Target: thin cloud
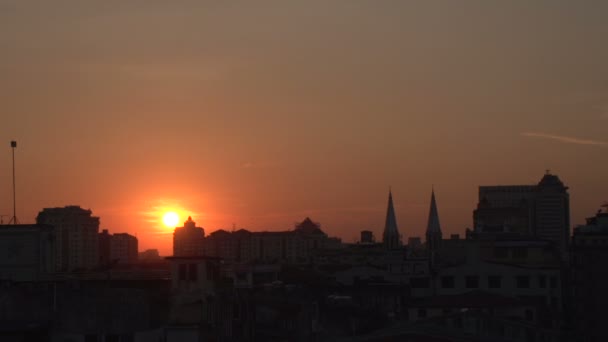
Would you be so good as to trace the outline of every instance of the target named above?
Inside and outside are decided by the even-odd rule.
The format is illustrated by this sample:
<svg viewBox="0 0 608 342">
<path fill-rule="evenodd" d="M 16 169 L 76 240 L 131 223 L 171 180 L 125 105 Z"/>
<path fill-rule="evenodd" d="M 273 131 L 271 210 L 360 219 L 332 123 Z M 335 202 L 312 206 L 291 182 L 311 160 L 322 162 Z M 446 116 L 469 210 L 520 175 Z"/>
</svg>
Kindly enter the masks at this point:
<svg viewBox="0 0 608 342">
<path fill-rule="evenodd" d="M 584 139 L 572 137 L 565 136 L 555 135 L 539 132 L 525 132 L 521 134 L 522 136 L 531 137 L 541 138 L 553 140 L 565 143 L 583 145 L 604 146 L 604 147 L 608 146 L 608 142 L 596 140 Z"/>
</svg>

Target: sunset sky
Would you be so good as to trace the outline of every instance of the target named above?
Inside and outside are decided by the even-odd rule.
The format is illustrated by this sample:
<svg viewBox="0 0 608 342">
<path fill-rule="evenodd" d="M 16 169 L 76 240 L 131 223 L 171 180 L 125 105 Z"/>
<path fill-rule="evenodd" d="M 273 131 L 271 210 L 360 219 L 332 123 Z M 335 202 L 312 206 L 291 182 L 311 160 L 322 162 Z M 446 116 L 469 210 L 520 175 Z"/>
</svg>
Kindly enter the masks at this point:
<svg viewBox="0 0 608 342">
<path fill-rule="evenodd" d="M 405 239 L 423 234 L 433 184 L 444 234 L 461 233 L 471 225 L 479 185 L 537 183 L 548 168 L 570 187 L 573 226 L 593 214 L 608 197 L 608 134 L 608 1 L 152 1 L 44 1 L 0 0 L 0 148 L 0 214 L 12 215 L 11 140 L 17 140 L 18 219 L 29 224 L 42 208 L 78 204 L 101 217 L 101 229 L 138 235 L 141 250 L 158 247 L 163 255 L 170 254 L 172 230 L 162 226 L 162 214 L 169 209 L 190 215 L 208 232 L 235 227 L 256 230 L 286 230 L 308 215 L 329 234 L 351 243 L 362 229 L 372 229 L 380 239 L 385 216 L 388 188 L 392 186 L 399 228 Z"/>
</svg>

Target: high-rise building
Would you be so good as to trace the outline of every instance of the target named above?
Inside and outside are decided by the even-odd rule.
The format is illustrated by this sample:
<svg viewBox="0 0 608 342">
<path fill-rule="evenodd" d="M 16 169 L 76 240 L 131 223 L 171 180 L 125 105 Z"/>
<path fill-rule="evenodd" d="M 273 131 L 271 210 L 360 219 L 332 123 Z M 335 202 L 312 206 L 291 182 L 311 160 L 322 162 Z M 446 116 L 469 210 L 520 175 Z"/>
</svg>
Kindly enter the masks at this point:
<svg viewBox="0 0 608 342">
<path fill-rule="evenodd" d="M 568 187 L 565 186 L 557 176 L 547 173 L 538 184 L 535 201 L 535 235 L 542 239 L 552 241 L 559 250 L 564 254 L 567 252 L 568 242 L 570 234 L 570 215 Z"/>
<path fill-rule="evenodd" d="M 196 223 L 189 216 L 187 222 L 184 222 L 184 227 L 176 227 L 174 232 L 173 245 L 173 256 L 204 256 L 204 243 L 205 233 L 203 227 L 196 227 Z"/>
<path fill-rule="evenodd" d="M 534 226 L 534 200 L 537 188 L 535 185 L 514 185 L 510 186 L 479 186 L 479 200 L 477 208 L 474 212 L 474 228 L 477 233 L 504 233 L 531 234 Z"/>
<path fill-rule="evenodd" d="M 392 195 L 392 193 L 389 189 L 389 194 L 387 212 L 384 230 L 383 233 L 383 243 L 386 249 L 392 250 L 401 247 L 401 237 L 398 230 L 394 209 Z"/>
<path fill-rule="evenodd" d="M 112 235 L 110 242 L 110 259 L 119 263 L 124 263 L 129 264 L 137 262 L 138 258 L 138 241 L 136 237 L 132 235 L 125 233 L 117 233 Z"/>
<path fill-rule="evenodd" d="M 54 231 L 55 237 L 55 255 L 56 269 L 60 271 L 70 271 L 80 269 L 90 269 L 98 266 L 99 261 L 98 252 L 98 247 L 99 217 L 92 216 L 91 210 L 85 210 L 78 206 L 65 206 L 67 207 L 49 208 L 44 208 L 38 215 L 36 220 L 38 224 L 47 224 L 55 227 Z"/>
<path fill-rule="evenodd" d="M 105 228 L 100 234 L 99 232 L 98 241 L 99 246 L 98 251 L 99 261 L 100 265 L 106 265 L 111 262 L 110 255 L 110 247 L 112 236 Z"/>
<path fill-rule="evenodd" d="M 479 186 L 479 202 L 477 208 L 474 212 L 474 234 L 478 236 L 489 235 L 500 235 L 504 234 L 526 236 L 532 236 L 553 242 L 556 248 L 565 253 L 567 249 L 570 230 L 569 198 L 568 189 L 557 176 L 547 172 L 537 185 L 495 186 Z"/>
</svg>

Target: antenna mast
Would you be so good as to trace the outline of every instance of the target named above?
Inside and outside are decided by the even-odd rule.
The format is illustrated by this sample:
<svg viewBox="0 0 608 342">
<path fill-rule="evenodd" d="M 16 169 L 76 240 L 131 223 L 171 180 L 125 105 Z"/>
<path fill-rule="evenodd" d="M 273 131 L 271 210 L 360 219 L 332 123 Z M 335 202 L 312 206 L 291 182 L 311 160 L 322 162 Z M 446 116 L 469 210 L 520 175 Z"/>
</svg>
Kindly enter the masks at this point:
<svg viewBox="0 0 608 342">
<path fill-rule="evenodd" d="M 12 164 L 13 186 L 13 216 L 9 222 L 9 224 L 18 224 L 18 220 L 16 216 L 16 192 L 15 171 L 15 150 L 17 146 L 17 142 L 15 141 L 11 141 L 12 155 Z"/>
</svg>

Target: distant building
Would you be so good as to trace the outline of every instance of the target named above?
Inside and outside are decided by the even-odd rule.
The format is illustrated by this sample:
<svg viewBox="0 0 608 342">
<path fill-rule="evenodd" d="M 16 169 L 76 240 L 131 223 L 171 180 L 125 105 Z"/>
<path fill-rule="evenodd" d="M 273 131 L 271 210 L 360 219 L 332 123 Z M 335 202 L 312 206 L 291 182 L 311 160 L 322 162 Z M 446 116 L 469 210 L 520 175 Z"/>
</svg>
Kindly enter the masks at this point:
<svg viewBox="0 0 608 342">
<path fill-rule="evenodd" d="M 67 207 L 49 208 L 44 208 L 38 215 L 36 220 L 38 224 L 47 224 L 55 227 L 54 231 L 55 237 L 55 255 L 56 269 L 60 271 L 70 271 L 80 269 L 90 269 L 95 267 L 99 264 L 98 248 L 99 217 L 92 216 L 91 210 L 85 210 L 78 206 L 65 206 Z"/>
<path fill-rule="evenodd" d="M 572 295 L 572 315 L 577 335 L 581 337 L 580 341 L 608 341 L 608 331 L 605 327 L 605 312 L 608 305 L 608 268 L 608 211 L 600 211 L 593 217 L 587 218 L 585 225 L 575 227 L 572 238 L 570 263 Z"/>
<path fill-rule="evenodd" d="M 367 244 L 371 244 L 375 243 L 375 238 L 373 232 L 368 230 L 365 230 L 360 232 L 360 243 Z"/>
<path fill-rule="evenodd" d="M 532 236 L 552 241 L 562 253 L 566 254 L 570 230 L 570 214 L 568 189 L 557 176 L 547 172 L 537 185 L 495 186 L 479 186 L 479 201 L 476 209 L 473 214 L 474 220 L 474 231 L 472 236 L 509 234 L 513 235 Z"/>
<path fill-rule="evenodd" d="M 0 225 L 0 280 L 25 281 L 33 281 L 42 279 L 46 275 L 53 273 L 56 265 L 54 261 L 55 248 L 53 234 L 53 227 L 48 225 L 38 225 Z"/>
<path fill-rule="evenodd" d="M 112 235 L 110 246 L 110 259 L 115 260 L 119 263 L 131 264 L 137 262 L 138 258 L 138 241 L 136 237 L 126 233 L 117 233 Z"/>
<path fill-rule="evenodd" d="M 308 262 L 313 255 L 320 250 L 340 248 L 341 243 L 339 239 L 329 237 L 320 229 L 320 225 L 307 217 L 301 222 L 296 225 L 294 230 L 270 232 L 253 232 L 243 229 L 232 232 L 224 230 L 218 230 L 210 234 L 205 240 L 205 249 L 206 255 L 222 258 L 227 261 L 245 262 L 251 261 L 302 263 Z"/>
<path fill-rule="evenodd" d="M 184 226 L 175 228 L 173 240 L 173 256 L 178 257 L 185 257 L 204 256 L 204 246 L 203 246 L 205 235 L 205 230 L 201 227 L 196 227 L 196 223 L 188 216 L 188 220 L 184 222 Z"/>
<path fill-rule="evenodd" d="M 385 225 L 383 233 L 383 243 L 386 249 L 391 250 L 397 249 L 401 247 L 401 237 L 398 230 L 394 209 L 392 196 L 392 192 L 389 191 L 388 205 L 386 218 Z"/>
<path fill-rule="evenodd" d="M 106 265 L 111 262 L 110 255 L 110 249 L 112 236 L 105 228 L 98 236 L 98 243 L 99 247 L 98 252 L 100 265 Z"/>
<path fill-rule="evenodd" d="M 143 262 L 157 262 L 162 260 L 160 256 L 159 251 L 156 249 L 147 249 L 146 251 L 140 252 L 138 257 L 138 261 Z"/>
</svg>

